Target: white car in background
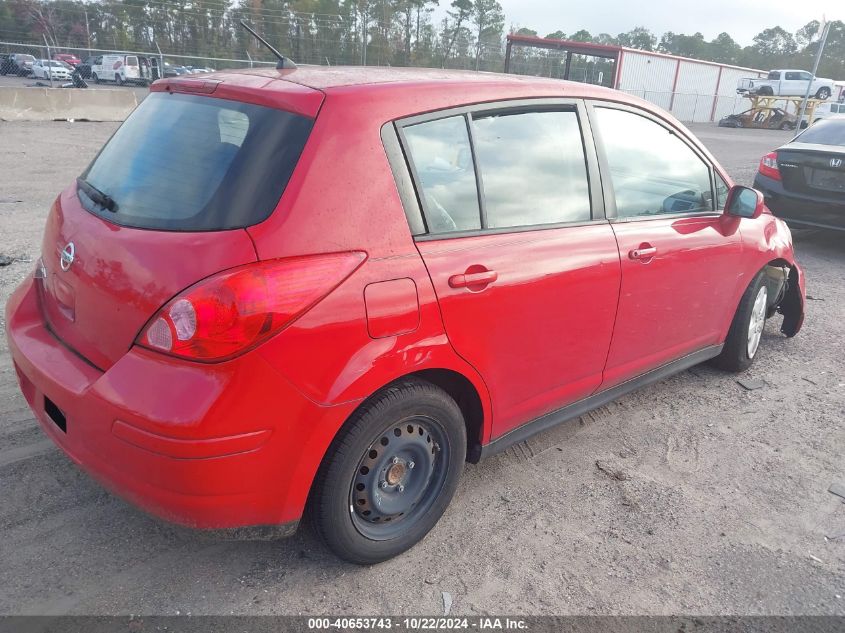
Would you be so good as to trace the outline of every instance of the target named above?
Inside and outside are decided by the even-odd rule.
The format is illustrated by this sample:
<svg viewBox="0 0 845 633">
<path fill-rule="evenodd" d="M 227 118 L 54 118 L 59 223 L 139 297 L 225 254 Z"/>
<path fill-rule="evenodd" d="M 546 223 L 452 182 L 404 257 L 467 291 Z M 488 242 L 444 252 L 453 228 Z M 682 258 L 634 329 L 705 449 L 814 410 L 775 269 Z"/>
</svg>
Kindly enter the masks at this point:
<svg viewBox="0 0 845 633">
<path fill-rule="evenodd" d="M 59 61 L 46 59 L 37 59 L 32 67 L 32 77 L 42 79 L 65 80 L 69 80 L 72 72 L 67 65 Z"/>
</svg>

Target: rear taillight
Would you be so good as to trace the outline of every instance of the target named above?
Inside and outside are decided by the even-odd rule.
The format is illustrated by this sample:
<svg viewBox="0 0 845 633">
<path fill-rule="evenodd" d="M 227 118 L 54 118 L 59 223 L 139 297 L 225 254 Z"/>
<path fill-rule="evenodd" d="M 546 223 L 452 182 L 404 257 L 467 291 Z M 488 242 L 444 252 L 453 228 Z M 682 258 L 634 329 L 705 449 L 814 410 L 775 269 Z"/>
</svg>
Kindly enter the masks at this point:
<svg viewBox="0 0 845 633">
<path fill-rule="evenodd" d="M 780 181 L 781 179 L 781 175 L 778 167 L 777 156 L 777 152 L 771 152 L 764 156 L 761 160 L 758 170 L 761 175 Z"/>
<path fill-rule="evenodd" d="M 185 290 L 165 305 L 144 327 L 136 340 L 136 344 L 160 352 L 187 359 L 207 362 L 225 360 L 251 349 L 276 334 L 334 290 L 360 266 L 367 257 L 363 252 L 349 252 L 263 261 L 229 270 L 206 279 Z"/>
</svg>

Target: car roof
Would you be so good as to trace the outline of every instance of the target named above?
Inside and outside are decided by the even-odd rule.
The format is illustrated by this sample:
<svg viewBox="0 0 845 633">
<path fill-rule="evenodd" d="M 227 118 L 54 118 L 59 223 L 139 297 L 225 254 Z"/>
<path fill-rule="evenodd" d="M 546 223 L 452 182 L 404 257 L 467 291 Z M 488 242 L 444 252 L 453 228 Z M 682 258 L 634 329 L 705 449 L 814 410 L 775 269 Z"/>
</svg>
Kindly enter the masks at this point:
<svg viewBox="0 0 845 633">
<path fill-rule="evenodd" d="M 218 74 L 241 74 L 280 79 L 320 90 L 390 84 L 401 84 L 406 87 L 425 84 L 444 84 L 461 83 L 474 85 L 479 84 L 510 86 L 540 85 L 559 89 L 564 84 L 571 84 L 603 90 L 598 86 L 576 82 L 566 82 L 556 79 L 549 79 L 532 76 L 461 70 L 448 70 L 432 68 L 410 68 L 359 66 L 300 66 L 292 70 L 279 70 L 268 67 L 253 69 L 226 71 Z M 602 89 L 612 93 L 609 89 Z"/>
</svg>

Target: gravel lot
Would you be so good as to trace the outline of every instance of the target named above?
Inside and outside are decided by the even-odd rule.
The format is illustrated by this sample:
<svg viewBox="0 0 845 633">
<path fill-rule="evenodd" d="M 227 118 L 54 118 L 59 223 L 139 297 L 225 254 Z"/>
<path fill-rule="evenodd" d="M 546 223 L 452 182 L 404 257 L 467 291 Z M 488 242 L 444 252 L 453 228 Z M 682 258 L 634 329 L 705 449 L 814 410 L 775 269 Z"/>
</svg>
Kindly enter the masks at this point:
<svg viewBox="0 0 845 633">
<path fill-rule="evenodd" d="M 769 323 L 758 362 L 744 377 L 763 380 L 764 387 L 748 392 L 731 376 L 703 365 L 635 393 L 476 466 L 468 465 L 454 502 L 434 531 L 409 554 L 370 569 L 344 565 L 325 552 L 307 529 L 282 542 L 227 542 L 158 522 L 102 490 L 45 439 L 18 391 L 3 335 L 0 344 L 0 614 L 381 614 L 442 614 L 442 591 L 453 596 L 452 614 L 845 614 L 845 504 L 826 490 L 835 481 L 845 484 L 845 326 L 845 251 L 842 237 L 803 231 L 795 236 L 810 296 L 804 330 L 791 341 L 778 335 L 779 316 Z M 109 123 L 0 123 L 0 252 L 17 260 L 0 269 L 0 303 L 31 269 L 38 254 L 45 215 L 57 192 L 77 175 L 116 126 Z M 760 156 L 789 138 L 786 133 L 695 126 L 695 130 L 740 182 L 750 182 Z"/>
</svg>

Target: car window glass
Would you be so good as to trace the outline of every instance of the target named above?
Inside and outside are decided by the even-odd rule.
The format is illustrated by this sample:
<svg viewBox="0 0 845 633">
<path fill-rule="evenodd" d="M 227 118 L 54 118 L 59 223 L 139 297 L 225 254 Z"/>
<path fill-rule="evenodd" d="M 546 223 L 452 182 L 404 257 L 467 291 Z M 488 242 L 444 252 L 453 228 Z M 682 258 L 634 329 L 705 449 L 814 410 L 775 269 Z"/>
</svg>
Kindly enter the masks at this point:
<svg viewBox="0 0 845 633">
<path fill-rule="evenodd" d="M 117 224 L 161 230 L 203 231 L 246 227 L 265 220 L 277 205 L 298 160 L 312 127 L 312 119 L 274 108 L 202 96 L 156 92 L 147 96 L 111 138 L 82 176 L 89 185 L 110 196 L 118 208 L 112 211 L 101 208 L 80 188 L 80 199 L 89 211 Z"/>
<path fill-rule="evenodd" d="M 606 154 L 619 218 L 709 211 L 713 210 L 709 167 L 674 133 L 645 117 L 623 110 L 598 107 L 596 111 L 598 127 Z"/>
<path fill-rule="evenodd" d="M 802 73 L 798 73 L 800 79 L 806 81 L 811 80 L 812 76 L 811 73 L 807 72 L 800 72 Z"/>
<path fill-rule="evenodd" d="M 458 230 L 480 229 L 480 209 L 474 168 L 466 121 L 463 116 L 455 116 L 404 127 L 403 131 L 418 180 L 429 232 L 440 233 Z"/>
<path fill-rule="evenodd" d="M 786 80 L 797 80 L 801 78 L 800 73 L 794 72 L 786 72 L 785 75 Z"/>
<path fill-rule="evenodd" d="M 827 145 L 834 145 L 845 146 L 845 120 L 841 119 L 823 119 L 809 127 L 796 138 L 795 141 L 806 143 L 811 143 Z"/>
<path fill-rule="evenodd" d="M 716 195 L 717 209 L 724 209 L 729 191 L 729 187 L 723 178 L 717 173 L 715 173 L 716 191 Z"/>
<path fill-rule="evenodd" d="M 483 186 L 487 224 L 489 228 L 526 226 L 589 220 L 591 216 L 589 190 L 586 162 L 578 118 L 575 111 L 549 111 L 545 112 L 528 112 L 480 117 L 473 121 L 476 156 Z"/>
<path fill-rule="evenodd" d="M 769 73 L 767 79 L 770 80 L 779 80 L 780 78 L 780 72 L 774 71 Z"/>
</svg>

